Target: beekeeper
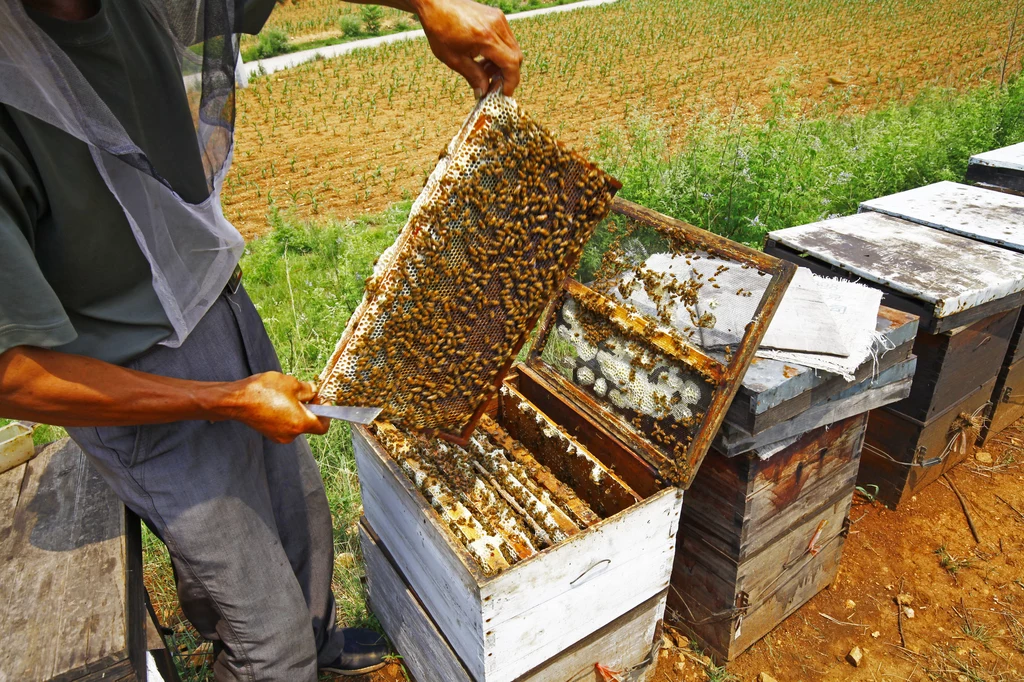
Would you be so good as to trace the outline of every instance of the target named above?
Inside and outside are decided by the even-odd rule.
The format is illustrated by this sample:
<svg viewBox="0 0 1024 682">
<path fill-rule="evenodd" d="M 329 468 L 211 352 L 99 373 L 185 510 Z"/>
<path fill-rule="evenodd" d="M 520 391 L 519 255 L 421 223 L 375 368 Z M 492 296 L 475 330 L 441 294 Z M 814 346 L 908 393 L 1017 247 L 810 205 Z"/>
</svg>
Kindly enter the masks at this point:
<svg viewBox="0 0 1024 682">
<path fill-rule="evenodd" d="M 387 650 L 372 631 L 338 628 L 331 586 L 333 562 L 332 523 L 325 490 L 303 433 L 323 434 L 328 427 L 302 405 L 313 396 L 311 386 L 283 374 L 262 322 L 240 281 L 241 237 L 222 215 L 219 192 L 233 152 L 234 89 L 239 33 L 258 33 L 274 5 L 274 0 L 0 0 L 0 416 L 65 426 L 115 492 L 168 546 L 183 612 L 203 637 L 213 641 L 217 680 L 316 680 L 318 669 L 353 674 L 378 668 Z M 501 11 L 466 0 L 389 0 L 383 3 L 418 15 L 435 56 L 466 78 L 478 95 L 499 78 L 507 95 L 516 88 L 522 55 Z"/>
</svg>

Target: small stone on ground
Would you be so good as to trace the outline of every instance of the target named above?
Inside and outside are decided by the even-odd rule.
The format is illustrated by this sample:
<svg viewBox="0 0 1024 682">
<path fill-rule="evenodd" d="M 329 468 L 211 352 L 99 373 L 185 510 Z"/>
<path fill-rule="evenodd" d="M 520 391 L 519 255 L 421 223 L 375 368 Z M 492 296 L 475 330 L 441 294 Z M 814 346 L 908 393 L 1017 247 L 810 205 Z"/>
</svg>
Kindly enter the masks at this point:
<svg viewBox="0 0 1024 682">
<path fill-rule="evenodd" d="M 860 647 L 855 647 L 847 654 L 846 659 L 849 663 L 855 667 L 859 667 L 864 657 L 864 654 Z"/>
</svg>

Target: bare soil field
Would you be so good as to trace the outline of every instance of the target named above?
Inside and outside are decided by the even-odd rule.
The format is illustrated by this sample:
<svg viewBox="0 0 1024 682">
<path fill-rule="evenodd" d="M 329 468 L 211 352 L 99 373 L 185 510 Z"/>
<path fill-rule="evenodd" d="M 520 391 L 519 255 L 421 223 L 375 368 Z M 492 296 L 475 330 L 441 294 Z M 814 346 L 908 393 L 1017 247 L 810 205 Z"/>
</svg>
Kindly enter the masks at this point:
<svg viewBox="0 0 1024 682">
<path fill-rule="evenodd" d="M 824 111 L 854 112 L 905 99 L 930 84 L 964 89 L 983 81 L 999 81 L 1006 63 L 1011 72 L 1019 62 L 1008 40 L 1014 5 L 1003 0 L 890 0 L 886 2 L 823 0 L 716 0 L 709 3 L 669 0 L 623 0 L 612 5 L 520 21 L 513 26 L 526 54 L 523 81 L 516 97 L 528 112 L 574 147 L 591 147 L 602 129 L 618 129 L 637 116 L 648 115 L 672 127 L 672 140 L 680 142 L 694 116 L 756 114 L 770 105 L 780 83 L 792 85 L 789 104 L 810 115 Z M 238 94 L 236 158 L 224 192 L 225 213 L 249 238 L 267 232 L 270 208 L 294 212 L 298 218 L 371 212 L 418 191 L 441 151 L 473 104 L 468 86 L 433 58 L 425 41 L 417 40 L 366 50 L 254 79 L 251 86 Z"/>
</svg>

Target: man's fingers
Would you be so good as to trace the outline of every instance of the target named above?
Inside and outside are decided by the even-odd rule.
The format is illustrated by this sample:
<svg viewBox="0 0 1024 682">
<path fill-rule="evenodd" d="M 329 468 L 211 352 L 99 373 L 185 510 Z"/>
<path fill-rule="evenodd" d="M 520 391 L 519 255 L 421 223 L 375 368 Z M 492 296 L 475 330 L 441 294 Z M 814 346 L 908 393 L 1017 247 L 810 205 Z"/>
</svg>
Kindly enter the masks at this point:
<svg viewBox="0 0 1024 682">
<path fill-rule="evenodd" d="M 306 402 L 312 399 L 316 393 L 316 382 L 300 381 L 294 397 L 301 402 Z"/>
<path fill-rule="evenodd" d="M 478 99 L 487 93 L 490 81 L 489 77 L 481 64 L 467 57 L 457 57 L 449 66 L 465 78 L 473 89 L 475 94 Z"/>
<path fill-rule="evenodd" d="M 503 93 L 508 96 L 512 96 L 520 81 L 520 68 L 522 61 L 522 55 L 518 48 L 502 44 L 490 46 L 481 52 L 482 56 L 499 70 L 503 83 Z"/>
</svg>

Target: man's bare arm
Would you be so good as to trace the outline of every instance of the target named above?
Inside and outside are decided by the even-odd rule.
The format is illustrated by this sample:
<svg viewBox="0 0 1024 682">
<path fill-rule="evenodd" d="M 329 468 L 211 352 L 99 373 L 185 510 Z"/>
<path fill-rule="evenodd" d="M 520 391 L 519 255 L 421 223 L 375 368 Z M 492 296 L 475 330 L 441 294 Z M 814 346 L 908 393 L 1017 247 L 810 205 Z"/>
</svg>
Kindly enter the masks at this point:
<svg viewBox="0 0 1024 682">
<path fill-rule="evenodd" d="M 523 55 L 504 15 L 499 9 L 468 0 L 351 0 L 359 4 L 379 4 L 414 13 L 419 17 L 433 54 L 443 63 L 467 79 L 478 98 L 487 92 L 494 81 L 501 80 L 504 94 L 511 96 L 519 83 Z"/>
<path fill-rule="evenodd" d="M 233 382 L 204 382 L 175 379 L 134 371 L 90 358 L 20 345 L 0 354 L 0 417 L 28 420 L 62 426 L 108 426 L 165 423 L 183 420 L 239 420 L 277 442 L 289 442 L 302 433 L 325 433 L 330 422 L 315 417 L 301 404 L 314 396 L 311 384 L 277 372 L 269 372 Z"/>
</svg>

